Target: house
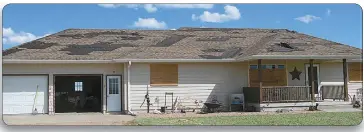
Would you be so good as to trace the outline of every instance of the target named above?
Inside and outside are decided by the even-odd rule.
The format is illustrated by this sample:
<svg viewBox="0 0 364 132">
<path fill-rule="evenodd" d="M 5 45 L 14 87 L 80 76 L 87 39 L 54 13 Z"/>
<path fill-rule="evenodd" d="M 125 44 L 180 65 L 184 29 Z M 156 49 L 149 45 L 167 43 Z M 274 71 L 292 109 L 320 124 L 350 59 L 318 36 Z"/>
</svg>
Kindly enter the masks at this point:
<svg viewBox="0 0 364 132">
<path fill-rule="evenodd" d="M 260 102 L 321 101 L 332 99 L 350 101 L 353 96 L 361 96 L 361 92 L 357 92 L 362 86 L 362 50 L 357 48 L 285 29 L 216 28 L 185 28 L 174 30 L 125 30 L 103 29 L 68 29 L 3 51 L 3 114 L 19 114 L 32 113 L 36 107 L 38 113 L 46 113 L 50 114 L 68 112 L 100 112 L 105 113 L 120 112 L 125 113 L 130 111 L 145 112 L 147 108 L 143 102 L 148 89 L 152 111 L 165 105 L 171 106 L 172 100 L 176 101 L 175 97 L 179 97 L 184 106 L 197 107 L 194 100 L 206 102 L 214 99 L 222 103 L 225 107 L 229 105 L 230 95 L 243 92 L 243 87 L 258 90 L 260 94 L 245 94 L 246 97 L 259 97 Z M 334 94 L 324 90 L 323 84 L 337 84 L 336 90 L 331 90 Z M 173 92 L 174 98 L 169 95 L 165 96 L 165 92 Z M 280 94 L 274 93 L 285 91 Z"/>
</svg>

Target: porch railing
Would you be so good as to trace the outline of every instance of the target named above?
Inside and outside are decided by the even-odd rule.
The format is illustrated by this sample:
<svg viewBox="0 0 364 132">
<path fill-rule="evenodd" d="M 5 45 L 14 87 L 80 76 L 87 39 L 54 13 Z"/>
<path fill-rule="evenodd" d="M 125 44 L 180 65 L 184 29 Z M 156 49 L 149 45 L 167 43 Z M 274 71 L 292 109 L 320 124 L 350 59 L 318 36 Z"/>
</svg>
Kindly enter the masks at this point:
<svg viewBox="0 0 364 132">
<path fill-rule="evenodd" d="M 272 102 L 289 102 L 310 101 L 309 90 L 310 86 L 278 86 L 272 87 L 264 86 L 266 87 L 262 87 L 262 101 L 263 103 Z"/>
</svg>

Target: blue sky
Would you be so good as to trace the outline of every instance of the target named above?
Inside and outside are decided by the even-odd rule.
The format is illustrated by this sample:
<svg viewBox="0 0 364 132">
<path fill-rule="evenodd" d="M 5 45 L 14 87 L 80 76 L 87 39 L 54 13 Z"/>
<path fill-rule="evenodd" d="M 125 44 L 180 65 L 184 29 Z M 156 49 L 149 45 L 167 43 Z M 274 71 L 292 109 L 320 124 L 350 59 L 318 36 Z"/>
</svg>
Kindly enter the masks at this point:
<svg viewBox="0 0 364 132">
<path fill-rule="evenodd" d="M 151 4 L 143 5 L 128 5 L 108 4 L 104 5 L 92 4 L 11 4 L 4 7 L 3 12 L 3 50 L 25 42 L 70 28 L 96 28 L 129 29 L 176 29 L 180 27 L 218 27 L 241 28 L 281 28 L 293 30 L 303 33 L 357 47 L 362 49 L 362 11 L 360 5 L 350 4 L 232 4 L 228 5 L 224 4 L 217 4 L 183 5 L 179 4 L 169 5 L 155 5 Z"/>
</svg>

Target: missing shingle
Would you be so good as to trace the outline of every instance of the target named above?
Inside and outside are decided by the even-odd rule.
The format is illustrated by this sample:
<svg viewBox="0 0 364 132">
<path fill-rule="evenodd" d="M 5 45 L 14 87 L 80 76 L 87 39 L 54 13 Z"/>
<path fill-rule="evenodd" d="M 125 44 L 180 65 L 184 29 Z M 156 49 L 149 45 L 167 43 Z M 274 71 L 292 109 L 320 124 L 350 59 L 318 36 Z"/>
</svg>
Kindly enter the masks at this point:
<svg viewBox="0 0 364 132">
<path fill-rule="evenodd" d="M 239 54 L 242 50 L 243 49 L 236 47 L 238 48 L 233 47 L 235 48 L 230 48 L 225 51 L 221 56 L 223 58 L 232 58 Z"/>
<path fill-rule="evenodd" d="M 35 41 L 28 42 L 23 44 L 24 45 L 19 46 L 19 48 L 34 49 L 45 49 L 52 46 L 57 45 L 57 43 L 48 43 L 40 41 L 35 40 Z"/>
<path fill-rule="evenodd" d="M 92 52 L 95 51 L 112 51 L 123 46 L 116 44 L 110 44 L 110 42 L 98 42 L 91 45 L 70 45 L 65 48 L 59 51 L 69 51 L 68 55 L 87 55 Z"/>
<path fill-rule="evenodd" d="M 294 49 L 294 47 L 293 47 L 287 43 L 278 43 L 280 44 L 276 44 L 279 46 L 290 49 Z"/>
<path fill-rule="evenodd" d="M 222 59 L 222 57 L 220 56 L 206 55 L 199 55 L 199 57 L 206 59 Z"/>
<path fill-rule="evenodd" d="M 211 37 L 203 38 L 199 38 L 195 41 L 226 41 L 230 39 L 230 37 L 226 36 L 220 36 L 218 37 Z"/>
<path fill-rule="evenodd" d="M 222 55 L 218 56 L 208 55 L 198 55 L 202 58 L 209 59 L 219 59 L 232 58 L 238 55 L 242 50 L 241 48 L 237 47 L 232 47 L 234 48 L 229 48 L 223 51 Z"/>
<path fill-rule="evenodd" d="M 223 52 L 226 50 L 224 49 L 218 49 L 214 48 L 210 48 L 208 49 L 202 50 L 200 51 L 207 52 Z"/>
<path fill-rule="evenodd" d="M 141 36 L 119 36 L 117 37 L 123 40 L 136 40 L 143 39 L 143 37 Z"/>
<path fill-rule="evenodd" d="M 141 35 L 137 32 L 127 33 L 129 32 L 123 31 L 104 31 L 100 32 L 92 32 L 81 34 L 80 33 L 76 34 L 61 34 L 57 36 L 64 37 L 70 37 L 76 39 L 87 38 L 91 38 L 96 37 L 102 35 L 106 36 L 109 35 L 128 35 L 135 36 L 139 36 Z"/>
<path fill-rule="evenodd" d="M 159 42 L 155 45 L 153 46 L 156 47 L 168 47 L 180 41 L 185 38 L 190 37 L 186 35 L 172 35 L 170 36 L 169 37 L 165 39 L 160 42 Z"/>
<path fill-rule="evenodd" d="M 10 48 L 12 49 L 8 49 L 4 51 L 3 52 L 3 56 L 4 56 L 14 53 L 24 50 L 25 49 L 15 48 Z"/>
<path fill-rule="evenodd" d="M 277 44 L 272 45 L 270 48 L 266 49 L 271 52 L 289 52 L 296 51 L 300 51 L 302 50 L 290 44 L 286 43 L 279 43 Z"/>
</svg>

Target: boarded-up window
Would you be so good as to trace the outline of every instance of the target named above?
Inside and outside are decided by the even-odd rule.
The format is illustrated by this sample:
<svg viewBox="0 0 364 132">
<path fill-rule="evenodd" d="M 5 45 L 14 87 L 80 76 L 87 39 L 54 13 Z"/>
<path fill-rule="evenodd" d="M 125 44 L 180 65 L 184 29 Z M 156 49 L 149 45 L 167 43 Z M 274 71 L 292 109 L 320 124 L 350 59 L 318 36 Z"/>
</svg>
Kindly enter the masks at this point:
<svg viewBox="0 0 364 132">
<path fill-rule="evenodd" d="M 150 64 L 150 84 L 153 85 L 178 85 L 178 64 Z"/>
<path fill-rule="evenodd" d="M 349 81 L 363 81 L 362 75 L 363 71 L 362 67 L 362 63 L 358 62 L 354 62 L 352 63 L 348 63 L 348 73 Z"/>
<path fill-rule="evenodd" d="M 262 65 L 262 78 L 263 86 L 285 86 L 287 85 L 287 81 L 286 70 L 284 66 L 285 65 Z M 252 66 L 251 64 L 249 71 L 250 88 L 251 87 L 259 87 L 259 81 L 258 77 L 259 75 L 257 66 Z"/>
</svg>

